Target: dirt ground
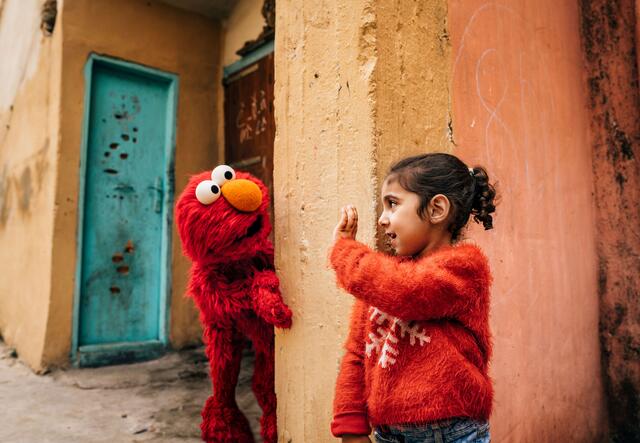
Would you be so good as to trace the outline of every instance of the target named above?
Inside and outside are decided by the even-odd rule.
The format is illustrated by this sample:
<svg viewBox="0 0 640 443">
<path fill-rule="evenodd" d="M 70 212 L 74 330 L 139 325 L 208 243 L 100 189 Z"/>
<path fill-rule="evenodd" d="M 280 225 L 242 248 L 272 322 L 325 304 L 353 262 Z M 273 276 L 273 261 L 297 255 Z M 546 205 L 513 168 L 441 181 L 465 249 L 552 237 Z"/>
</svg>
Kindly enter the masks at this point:
<svg viewBox="0 0 640 443">
<path fill-rule="evenodd" d="M 142 363 L 96 368 L 57 370 L 45 375 L 36 375 L 16 357 L 15 352 L 0 341 L 0 399 L 2 422 L 0 429 L 0 443 L 42 443 L 51 442 L 80 443 L 107 442 L 111 443 L 144 442 L 200 442 L 200 411 L 211 390 L 208 373 L 208 364 L 202 348 L 170 353 L 157 360 Z M 242 368 L 236 394 L 238 404 L 250 421 L 258 443 L 260 409 L 251 390 L 251 378 L 253 370 L 253 352 L 247 348 L 243 357 Z"/>
</svg>

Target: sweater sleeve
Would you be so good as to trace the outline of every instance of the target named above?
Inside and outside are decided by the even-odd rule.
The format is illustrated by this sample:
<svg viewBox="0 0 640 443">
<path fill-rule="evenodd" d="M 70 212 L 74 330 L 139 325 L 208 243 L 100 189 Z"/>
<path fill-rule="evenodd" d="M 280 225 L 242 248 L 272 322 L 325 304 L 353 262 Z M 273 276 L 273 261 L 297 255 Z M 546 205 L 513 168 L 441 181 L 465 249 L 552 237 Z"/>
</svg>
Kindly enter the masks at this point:
<svg viewBox="0 0 640 443">
<path fill-rule="evenodd" d="M 332 434 L 336 437 L 347 434 L 362 435 L 370 435 L 371 429 L 368 420 L 365 393 L 364 358 L 364 336 L 366 329 L 367 306 L 357 299 L 352 310 L 349 334 L 345 346 L 346 351 L 343 357 L 335 388 L 334 403 L 334 414 L 331 429 Z"/>
<path fill-rule="evenodd" d="M 489 286 L 491 282 L 487 259 L 479 248 L 468 244 L 446 248 L 419 259 L 402 261 L 395 257 L 371 250 L 368 246 L 351 239 L 340 239 L 335 244 L 330 256 L 331 264 L 336 272 L 338 284 L 355 297 L 387 313 L 406 320 L 424 320 L 447 317 L 454 318 L 461 316 L 478 306 L 485 292 L 480 289 Z"/>
</svg>

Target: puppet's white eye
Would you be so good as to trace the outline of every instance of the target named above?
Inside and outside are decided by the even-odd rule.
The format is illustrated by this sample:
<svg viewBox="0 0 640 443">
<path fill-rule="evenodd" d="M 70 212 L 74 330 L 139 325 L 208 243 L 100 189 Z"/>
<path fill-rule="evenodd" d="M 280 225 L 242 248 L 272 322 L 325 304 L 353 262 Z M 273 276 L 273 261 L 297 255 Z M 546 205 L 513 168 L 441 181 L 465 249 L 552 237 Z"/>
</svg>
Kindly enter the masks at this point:
<svg viewBox="0 0 640 443">
<path fill-rule="evenodd" d="M 205 180 L 198 184 L 196 191 L 196 198 L 203 204 L 207 205 L 211 204 L 217 200 L 221 194 L 220 186 L 212 181 L 210 180 Z"/>
<path fill-rule="evenodd" d="M 213 181 L 220 186 L 221 186 L 228 181 L 235 179 L 236 175 L 235 171 L 231 167 L 227 165 L 218 165 L 212 172 L 211 176 Z"/>
</svg>

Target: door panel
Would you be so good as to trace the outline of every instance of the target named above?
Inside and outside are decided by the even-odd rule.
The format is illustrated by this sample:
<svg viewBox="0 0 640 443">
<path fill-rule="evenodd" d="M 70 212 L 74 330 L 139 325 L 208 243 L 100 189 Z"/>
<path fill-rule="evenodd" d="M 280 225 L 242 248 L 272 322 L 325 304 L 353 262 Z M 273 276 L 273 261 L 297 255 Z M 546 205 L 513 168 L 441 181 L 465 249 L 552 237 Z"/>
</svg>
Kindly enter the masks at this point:
<svg viewBox="0 0 640 443">
<path fill-rule="evenodd" d="M 173 147 L 174 84 L 163 76 L 155 77 L 148 72 L 101 61 L 94 63 L 91 73 L 91 84 L 86 142 L 83 221 L 77 343 L 80 348 L 97 345 L 155 342 L 164 340 L 163 312 L 162 305 L 165 301 L 166 258 L 167 250 L 163 242 L 168 231 L 167 194 L 173 191 L 168 185 Z"/>
<path fill-rule="evenodd" d="M 275 124 L 273 110 L 274 84 L 274 55 L 271 51 L 255 62 L 248 65 L 225 80 L 225 96 L 224 103 L 225 125 L 225 162 L 234 168 L 251 173 L 263 181 L 270 191 L 271 202 L 273 199 L 273 149 L 275 133 Z M 273 206 L 271 206 L 271 218 L 273 221 Z"/>
</svg>

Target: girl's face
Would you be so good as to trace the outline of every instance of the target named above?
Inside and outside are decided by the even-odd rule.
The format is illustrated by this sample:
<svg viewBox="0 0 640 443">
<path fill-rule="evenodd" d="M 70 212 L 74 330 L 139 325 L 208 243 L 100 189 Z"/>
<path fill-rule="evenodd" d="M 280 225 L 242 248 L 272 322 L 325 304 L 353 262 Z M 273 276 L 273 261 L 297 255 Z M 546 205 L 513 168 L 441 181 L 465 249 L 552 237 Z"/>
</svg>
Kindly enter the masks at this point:
<svg viewBox="0 0 640 443">
<path fill-rule="evenodd" d="M 428 245 L 433 232 L 434 228 L 428 217 L 422 218 L 418 215 L 418 209 L 420 205 L 420 198 L 417 194 L 407 191 L 395 180 L 386 179 L 382 185 L 381 194 L 383 206 L 383 211 L 378 221 L 379 225 L 384 228 L 388 242 L 397 255 L 404 256 L 412 256 L 419 255 Z"/>
</svg>

